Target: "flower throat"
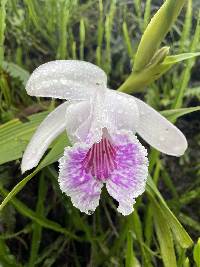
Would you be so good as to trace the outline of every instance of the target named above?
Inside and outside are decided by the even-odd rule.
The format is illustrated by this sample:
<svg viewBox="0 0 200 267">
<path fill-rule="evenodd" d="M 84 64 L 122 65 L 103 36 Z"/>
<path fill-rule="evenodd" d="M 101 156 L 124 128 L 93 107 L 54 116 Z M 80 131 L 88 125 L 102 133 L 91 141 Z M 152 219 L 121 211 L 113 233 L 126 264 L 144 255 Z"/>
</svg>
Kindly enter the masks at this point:
<svg viewBox="0 0 200 267">
<path fill-rule="evenodd" d="M 106 128 L 105 129 L 104 127 L 101 141 L 98 143 L 94 143 L 90 149 L 88 151 L 83 161 L 83 166 L 84 166 L 87 173 L 92 173 L 90 174 L 100 180 L 105 180 L 110 177 L 109 176 L 112 171 L 116 168 L 116 164 L 115 160 L 116 156 L 116 149 L 112 142 L 111 137 L 110 137 Z"/>
</svg>

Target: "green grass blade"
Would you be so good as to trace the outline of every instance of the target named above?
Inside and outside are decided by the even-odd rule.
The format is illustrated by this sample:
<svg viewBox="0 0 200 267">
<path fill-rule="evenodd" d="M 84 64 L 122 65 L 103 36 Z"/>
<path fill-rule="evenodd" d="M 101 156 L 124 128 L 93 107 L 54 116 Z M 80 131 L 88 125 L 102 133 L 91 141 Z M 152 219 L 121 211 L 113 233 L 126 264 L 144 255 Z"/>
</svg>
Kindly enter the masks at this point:
<svg viewBox="0 0 200 267">
<path fill-rule="evenodd" d="M 6 8 L 7 0 L 1 0 L 0 5 L 0 71 L 2 68 L 4 57 L 4 46 L 5 34 L 6 22 L 5 24 L 6 16 Z"/>
<path fill-rule="evenodd" d="M 113 23 L 115 13 L 116 9 L 116 0 L 112 0 L 110 5 L 110 9 L 108 14 L 106 15 L 105 28 L 105 33 L 106 47 L 105 52 L 106 56 L 105 69 L 108 75 L 110 73 L 111 69 L 111 39 Z"/>
<path fill-rule="evenodd" d="M 53 147 L 47 155 L 41 162 L 35 170 L 30 174 L 23 179 L 10 191 L 6 197 L 2 202 L 0 206 L 0 211 L 7 205 L 9 201 L 11 201 L 14 196 L 23 189 L 24 186 L 43 168 L 49 165 L 58 160 L 61 156 L 64 150 L 64 146 L 65 147 L 69 144 L 65 134 L 64 134 L 59 137 L 58 138 Z"/>
<path fill-rule="evenodd" d="M 194 65 L 195 61 L 195 59 L 191 58 L 193 59 L 190 59 L 185 69 L 181 78 L 181 83 L 179 84 L 179 88 L 177 94 L 177 96 L 173 104 L 173 108 L 175 108 L 176 109 L 181 107 L 182 105 L 184 95 L 185 91 L 188 87 L 188 85 L 190 78 L 191 74 L 191 70 Z M 191 46 L 190 51 L 192 53 L 196 51 L 199 43 L 200 37 L 200 11 L 195 31 Z"/>
<path fill-rule="evenodd" d="M 193 112 L 200 111 L 200 106 L 196 106 L 198 107 L 183 108 L 177 109 L 166 110 L 161 112 L 161 114 L 167 118 L 168 120 L 173 121 L 177 121 L 175 120 L 187 114 L 189 114 Z"/>
<path fill-rule="evenodd" d="M 168 49 L 167 47 L 163 47 L 163 48 L 159 50 L 161 52 L 161 56 L 159 53 L 152 59 L 151 63 L 142 70 L 139 72 L 132 72 L 132 73 L 124 83 L 120 86 L 118 90 L 123 92 L 130 93 L 139 92 L 143 90 L 146 86 L 152 83 L 158 79 L 165 73 L 169 70 L 176 64 L 182 61 L 187 60 L 192 60 L 193 63 L 195 57 L 200 56 L 200 52 L 193 52 L 170 56 L 165 56 Z M 187 79 L 189 78 L 188 74 L 187 76 L 186 75 Z M 187 82 L 186 85 L 184 82 L 184 86 L 187 86 Z M 162 52 L 164 52 L 164 55 L 162 55 Z M 187 64 L 190 65 L 190 63 Z M 165 58 L 162 57 L 164 56 Z"/>
<path fill-rule="evenodd" d="M 64 1 L 63 0 L 60 4 L 59 13 L 60 11 L 59 18 L 59 26 L 58 24 L 59 32 L 59 44 L 57 54 L 57 58 L 60 59 L 65 59 L 68 57 L 67 50 L 67 39 L 68 41 L 67 34 L 67 27 L 69 20 L 69 8 L 66 2 Z"/>
<path fill-rule="evenodd" d="M 135 9 L 136 16 L 138 25 L 141 32 L 143 32 L 142 16 L 141 5 L 141 0 L 133 0 L 133 2 Z"/>
<path fill-rule="evenodd" d="M 2 240 L 0 240 L 0 266 L 5 267 L 3 266 L 8 267 L 21 267 L 22 265 L 17 263 L 15 258 L 14 255 L 11 254 L 9 249 L 5 242 Z"/>
<path fill-rule="evenodd" d="M 22 154 L 26 147 L 28 143 L 28 142 L 36 129 L 45 117 L 47 116 L 48 112 L 43 112 L 36 114 L 28 117 L 29 122 L 24 123 L 17 119 L 12 120 L 7 123 L 0 125 L 0 164 L 1 164 L 14 160 L 18 159 L 22 157 Z"/>
<path fill-rule="evenodd" d="M 80 54 L 80 59 L 83 60 L 84 60 L 84 51 L 85 35 L 85 26 L 84 21 L 82 18 L 80 21 L 79 31 L 80 39 L 80 50 L 79 48 Z"/>
<path fill-rule="evenodd" d="M 40 245 L 42 233 L 42 228 L 40 224 L 34 223 L 33 226 L 32 240 L 31 245 L 29 261 L 28 266 L 30 267 L 34 267 L 38 256 L 38 253 Z M 39 183 L 38 198 L 36 209 L 36 215 L 41 218 L 44 217 L 44 205 L 47 188 L 43 173 L 42 173 L 40 177 Z"/>
<path fill-rule="evenodd" d="M 179 244 L 182 248 L 186 248 L 190 247 L 193 243 L 192 239 L 190 237 L 178 220 L 169 208 L 165 201 L 156 187 L 153 181 L 149 175 L 149 177 L 147 183 L 147 192 L 152 193 L 159 199 L 159 203 L 164 215 L 165 215 L 166 222 L 168 223 L 175 237 Z"/>
<path fill-rule="evenodd" d="M 183 28 L 183 30 L 181 36 L 179 48 L 180 53 L 185 52 L 186 44 L 188 43 L 191 29 L 192 23 L 192 0 L 188 0 L 187 3 L 187 9 L 184 23 Z"/>
<path fill-rule="evenodd" d="M 24 0 L 24 3 L 27 5 L 30 17 L 32 20 L 35 27 L 39 30 L 40 30 L 40 22 L 39 22 L 40 20 L 37 14 L 35 7 L 35 3 L 31 0 Z"/>
<path fill-rule="evenodd" d="M 33 211 L 26 206 L 26 205 L 16 198 L 15 197 L 11 197 L 13 198 L 9 200 L 12 204 L 16 209 L 16 210 L 24 216 L 27 217 L 36 223 L 40 225 L 45 228 L 50 229 L 57 232 L 61 233 L 71 238 L 72 238 L 78 239 L 75 235 L 68 231 L 57 223 L 48 219 L 37 216 L 39 215 Z M 10 195 L 9 194 L 7 190 L 5 189 L 0 185 L 0 191 L 1 195 L 6 196 Z"/>
<path fill-rule="evenodd" d="M 5 71 L 10 74 L 11 77 L 16 78 L 17 78 L 22 81 L 24 85 L 25 85 L 30 75 L 29 72 L 24 69 L 18 65 L 14 63 L 10 62 L 3 61 L 3 66 L 2 66 L 4 70 Z"/>
<path fill-rule="evenodd" d="M 177 267 L 175 254 L 173 240 L 171 231 L 167 223 L 166 224 L 166 219 L 164 215 L 163 216 L 163 211 L 155 199 L 153 197 L 152 202 L 153 214 L 154 218 L 155 226 L 156 233 L 159 241 L 162 259 L 165 267 Z"/>
<path fill-rule="evenodd" d="M 145 30 L 150 20 L 151 12 L 151 0 L 146 0 L 145 7 L 144 17 L 143 24 L 143 29 Z"/>
<path fill-rule="evenodd" d="M 137 266 L 139 267 L 138 263 L 136 261 L 133 250 L 133 238 L 131 232 L 128 232 L 127 235 L 127 243 L 126 256 L 126 260 L 125 267 L 137 267 Z"/>
<path fill-rule="evenodd" d="M 124 21 L 122 26 L 124 39 L 126 46 L 127 50 L 130 60 L 132 60 L 133 55 L 133 51 L 131 42 L 127 26 L 126 22 Z"/>
<path fill-rule="evenodd" d="M 98 46 L 97 44 L 96 55 L 96 61 L 98 66 L 101 66 L 102 62 L 102 49 L 103 37 L 104 31 L 103 14 L 103 4 L 102 0 L 99 0 L 99 18 L 98 23 L 97 38 L 97 42 Z"/>
<path fill-rule="evenodd" d="M 197 267 L 200 267 L 200 238 L 199 238 L 196 245 L 195 246 L 193 250 L 193 257 Z"/>
<path fill-rule="evenodd" d="M 185 0 L 176 0 L 178 1 L 170 0 L 166 0 L 164 3 L 154 16 L 149 24 L 146 29 L 139 44 L 135 59 L 134 66 L 134 70 L 137 72 L 142 70 L 150 61 L 159 47 L 164 38 L 172 26 L 179 14 L 185 2 Z"/>
</svg>

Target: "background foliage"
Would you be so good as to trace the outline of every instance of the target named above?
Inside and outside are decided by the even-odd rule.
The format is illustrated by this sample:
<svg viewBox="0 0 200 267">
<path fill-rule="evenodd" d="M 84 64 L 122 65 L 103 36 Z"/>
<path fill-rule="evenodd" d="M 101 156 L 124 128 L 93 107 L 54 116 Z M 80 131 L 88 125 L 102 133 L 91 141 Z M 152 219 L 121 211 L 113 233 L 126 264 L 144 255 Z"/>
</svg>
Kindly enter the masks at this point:
<svg viewBox="0 0 200 267">
<path fill-rule="evenodd" d="M 199 112 L 191 112 L 199 109 L 200 95 L 199 61 L 194 58 L 175 66 L 160 79 L 141 92 L 137 96 L 145 99 L 150 105 L 159 110 L 168 110 L 164 114 L 173 121 L 180 117 L 176 124 L 184 133 L 188 139 L 189 147 L 185 155 L 179 159 L 163 155 L 149 148 L 150 157 L 150 175 L 146 192 L 137 202 L 134 213 L 127 217 L 123 217 L 116 212 L 116 204 L 104 191 L 98 210 L 91 216 L 83 215 L 73 207 L 69 199 L 62 194 L 57 183 L 57 165 L 56 160 L 62 153 L 64 143 L 68 144 L 65 135 L 61 135 L 54 143 L 38 168 L 27 176 L 22 177 L 20 170 L 20 159 L 29 139 L 43 118 L 59 103 L 48 99 L 35 99 L 27 95 L 24 86 L 31 72 L 40 64 L 55 59 L 83 59 L 94 63 L 102 67 L 108 75 L 110 88 L 117 89 L 128 76 L 131 70 L 140 38 L 151 17 L 163 2 L 158 0 L 108 1 L 48 0 L 1 0 L 0 7 L 0 193 L 2 201 L 14 187 L 13 194 L 9 195 L 8 202 L 1 205 L 0 224 L 0 266 L 109 266 L 144 267 L 159 266 L 173 267 L 200 266 L 200 242 L 196 243 L 199 235 L 200 201 L 200 164 L 199 157 L 200 131 Z M 199 0 L 188 0 L 177 21 L 163 43 L 171 47 L 170 54 L 200 51 Z M 196 244 L 194 247 L 189 235 Z M 174 108 L 179 110 L 170 112 Z M 182 227 L 179 220 L 187 230 Z"/>
</svg>

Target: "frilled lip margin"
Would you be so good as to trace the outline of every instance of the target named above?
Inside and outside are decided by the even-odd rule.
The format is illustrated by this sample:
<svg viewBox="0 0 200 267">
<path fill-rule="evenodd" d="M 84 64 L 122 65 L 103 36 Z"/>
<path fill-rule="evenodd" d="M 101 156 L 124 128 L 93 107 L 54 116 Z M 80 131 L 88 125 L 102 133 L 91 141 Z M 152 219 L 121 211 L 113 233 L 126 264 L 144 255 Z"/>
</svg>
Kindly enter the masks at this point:
<svg viewBox="0 0 200 267">
<path fill-rule="evenodd" d="M 64 156 L 59 161 L 60 172 L 59 173 L 59 182 L 61 190 L 71 197 L 72 202 L 74 206 L 80 209 L 80 211 L 90 214 L 95 210 L 99 203 L 101 189 L 105 183 L 108 192 L 113 198 L 119 202 L 118 211 L 125 215 L 130 214 L 133 210 L 133 205 L 135 202 L 135 198 L 142 194 L 145 189 L 146 180 L 148 175 L 148 166 L 147 151 L 140 143 L 136 137 L 132 133 L 124 131 L 118 131 L 117 133 L 111 136 L 112 144 L 103 137 L 101 141 L 92 145 L 92 147 L 82 143 L 78 143 L 71 147 L 65 149 Z M 84 163 L 89 161 L 89 165 Z"/>
</svg>

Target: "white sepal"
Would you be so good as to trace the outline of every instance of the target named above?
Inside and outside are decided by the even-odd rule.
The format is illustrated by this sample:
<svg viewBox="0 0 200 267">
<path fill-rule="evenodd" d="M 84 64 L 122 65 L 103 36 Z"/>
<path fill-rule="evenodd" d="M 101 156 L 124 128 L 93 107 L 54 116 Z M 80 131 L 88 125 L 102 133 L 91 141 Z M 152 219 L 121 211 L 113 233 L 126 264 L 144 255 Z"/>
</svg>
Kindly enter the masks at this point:
<svg viewBox="0 0 200 267">
<path fill-rule="evenodd" d="M 44 64 L 40 66 L 33 72 L 28 81 L 26 87 L 27 93 L 32 96 L 43 97 L 50 97 L 62 99 L 75 100 L 87 100 L 92 97 L 97 90 L 106 90 L 107 77 L 103 70 L 98 67 L 97 66 L 87 62 L 76 60 L 56 60 Z"/>
<path fill-rule="evenodd" d="M 45 119 L 40 125 L 37 130 L 34 134 L 25 151 L 23 155 L 21 166 L 22 174 L 26 171 L 31 169 L 37 165 L 50 144 L 57 136 L 65 130 L 66 124 L 66 120 L 65 116 L 66 110 L 70 103 L 66 102 L 59 106 L 45 118 Z"/>
</svg>

